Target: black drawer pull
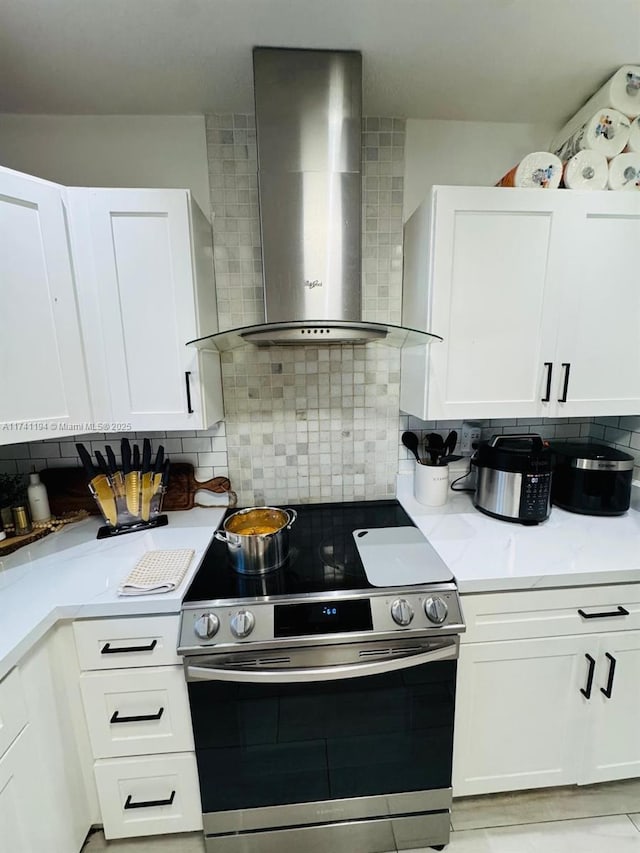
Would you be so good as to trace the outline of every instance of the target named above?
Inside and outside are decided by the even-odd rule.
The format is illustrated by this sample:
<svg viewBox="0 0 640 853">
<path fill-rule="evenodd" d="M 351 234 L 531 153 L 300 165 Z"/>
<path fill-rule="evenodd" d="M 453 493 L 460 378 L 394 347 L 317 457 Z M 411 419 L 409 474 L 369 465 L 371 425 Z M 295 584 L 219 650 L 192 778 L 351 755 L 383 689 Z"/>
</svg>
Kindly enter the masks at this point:
<svg viewBox="0 0 640 853">
<path fill-rule="evenodd" d="M 562 363 L 562 365 L 565 369 L 562 397 L 558 398 L 558 402 L 567 402 L 567 396 L 569 380 L 570 370 L 571 366 L 570 363 Z"/>
<path fill-rule="evenodd" d="M 552 377 L 553 364 L 550 362 L 545 362 L 544 365 L 547 369 L 546 389 L 545 394 L 541 399 L 542 402 L 549 402 L 550 400 Z"/>
<path fill-rule="evenodd" d="M 172 805 L 177 791 L 173 790 L 169 798 L 165 800 L 158 800 L 138 802 L 136 803 L 132 802 L 132 796 L 128 795 L 127 799 L 124 805 L 125 810 L 137 808 L 147 808 Z"/>
<path fill-rule="evenodd" d="M 607 684 L 606 688 L 600 688 L 600 692 L 608 699 L 610 699 L 612 695 L 612 691 L 616 665 L 616 660 L 613 656 L 608 653 L 605 653 L 606 659 L 607 657 L 610 663 Z"/>
<path fill-rule="evenodd" d="M 591 699 L 591 694 L 593 682 L 594 673 L 595 669 L 595 660 L 590 654 L 585 654 L 585 657 L 589 663 L 589 668 L 587 678 L 587 683 L 585 688 L 580 688 L 581 694 L 587 699 Z"/>
<path fill-rule="evenodd" d="M 110 720 L 111 724 L 119 723 L 142 722 L 159 720 L 162 716 L 165 709 L 161 706 L 157 713 L 148 715 L 126 716 L 119 716 L 119 711 L 117 710 L 114 712 Z"/>
<path fill-rule="evenodd" d="M 192 406 L 190 382 L 191 371 L 185 371 L 185 378 L 187 401 L 187 410 L 189 414 L 194 413 Z"/>
<path fill-rule="evenodd" d="M 585 619 L 602 618 L 609 618 L 629 615 L 629 611 L 622 606 L 618 606 L 616 611 L 610 612 L 587 613 L 582 609 L 578 609 L 578 614 Z"/>
<path fill-rule="evenodd" d="M 128 647 L 112 648 L 108 641 L 101 650 L 101 654 L 108 654 L 112 653 L 114 654 L 127 653 L 146 652 L 153 651 L 157 644 L 157 639 L 153 639 L 148 646 L 134 646 Z"/>
</svg>

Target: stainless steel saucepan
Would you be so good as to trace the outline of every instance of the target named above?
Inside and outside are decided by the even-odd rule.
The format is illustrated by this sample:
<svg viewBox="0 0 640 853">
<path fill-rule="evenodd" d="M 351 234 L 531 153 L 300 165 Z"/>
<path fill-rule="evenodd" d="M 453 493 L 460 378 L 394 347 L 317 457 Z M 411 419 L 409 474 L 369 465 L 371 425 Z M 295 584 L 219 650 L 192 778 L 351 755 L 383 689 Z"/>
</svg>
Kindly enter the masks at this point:
<svg viewBox="0 0 640 853">
<path fill-rule="evenodd" d="M 286 561 L 289 549 L 289 531 L 297 517 L 296 511 L 290 508 L 284 509 L 273 507 L 252 507 L 235 512 L 226 519 L 221 530 L 216 531 L 215 537 L 226 543 L 233 567 L 240 574 L 263 574 L 278 568 Z"/>
</svg>

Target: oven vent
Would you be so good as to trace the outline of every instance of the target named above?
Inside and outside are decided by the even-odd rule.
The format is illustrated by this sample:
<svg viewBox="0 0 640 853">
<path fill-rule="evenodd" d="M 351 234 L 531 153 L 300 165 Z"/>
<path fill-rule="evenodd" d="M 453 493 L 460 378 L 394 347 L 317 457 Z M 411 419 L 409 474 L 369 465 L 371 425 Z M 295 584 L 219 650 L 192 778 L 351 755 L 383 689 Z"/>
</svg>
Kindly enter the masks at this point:
<svg viewBox="0 0 640 853">
<path fill-rule="evenodd" d="M 398 654 L 405 655 L 409 653 L 419 653 L 424 651 L 424 648 L 421 646 L 416 646 L 412 647 L 406 646 L 391 649 L 391 654 Z"/>
<path fill-rule="evenodd" d="M 391 653 L 391 649 L 387 648 L 385 649 L 373 649 L 369 650 L 367 649 L 359 651 L 359 656 L 362 658 L 376 657 L 389 656 Z"/>
<path fill-rule="evenodd" d="M 291 664 L 291 658 L 287 656 L 283 657 L 273 657 L 269 658 L 259 659 L 258 663 L 261 665 L 272 665 Z"/>
</svg>

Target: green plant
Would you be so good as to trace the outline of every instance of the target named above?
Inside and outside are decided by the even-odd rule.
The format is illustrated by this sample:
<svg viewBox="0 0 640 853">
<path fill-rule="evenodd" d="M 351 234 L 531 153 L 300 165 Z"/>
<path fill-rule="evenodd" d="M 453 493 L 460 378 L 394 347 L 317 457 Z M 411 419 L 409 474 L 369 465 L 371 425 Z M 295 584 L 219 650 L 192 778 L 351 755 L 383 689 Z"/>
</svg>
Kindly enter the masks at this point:
<svg viewBox="0 0 640 853">
<path fill-rule="evenodd" d="M 26 499 L 26 486 L 23 475 L 19 474 L 12 474 L 0 473 L 0 508 L 10 507 L 19 504 L 24 503 Z"/>
</svg>

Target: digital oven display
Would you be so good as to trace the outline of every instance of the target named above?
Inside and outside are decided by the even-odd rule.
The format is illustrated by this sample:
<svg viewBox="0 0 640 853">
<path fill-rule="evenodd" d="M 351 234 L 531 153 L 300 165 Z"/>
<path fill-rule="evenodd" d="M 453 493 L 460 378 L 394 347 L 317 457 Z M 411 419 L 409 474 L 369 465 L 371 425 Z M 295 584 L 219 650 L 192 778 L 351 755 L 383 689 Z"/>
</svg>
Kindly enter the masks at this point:
<svg viewBox="0 0 640 853">
<path fill-rule="evenodd" d="M 277 638 L 372 630 L 373 626 L 369 599 L 350 600 L 278 605 L 274 606 L 274 636 Z"/>
</svg>

